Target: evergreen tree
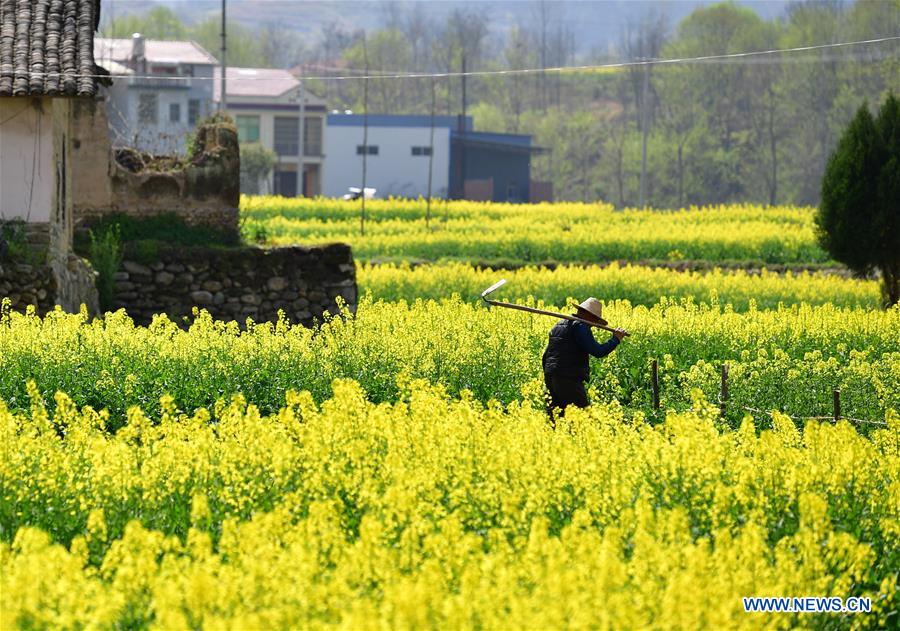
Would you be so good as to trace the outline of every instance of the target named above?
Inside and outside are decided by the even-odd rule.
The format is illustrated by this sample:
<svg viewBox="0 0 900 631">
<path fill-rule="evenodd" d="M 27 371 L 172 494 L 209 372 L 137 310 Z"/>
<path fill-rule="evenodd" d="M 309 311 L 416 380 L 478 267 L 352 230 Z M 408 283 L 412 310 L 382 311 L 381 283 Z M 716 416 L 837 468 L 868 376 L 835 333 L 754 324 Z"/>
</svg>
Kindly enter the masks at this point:
<svg viewBox="0 0 900 631">
<path fill-rule="evenodd" d="M 899 108 L 895 97 L 890 95 L 876 121 L 865 103 L 844 131 L 836 149 L 829 158 L 822 184 L 822 199 L 816 218 L 820 243 L 831 256 L 859 274 L 867 274 L 877 269 L 881 271 L 883 280 L 883 293 L 886 305 L 896 304 L 900 298 L 898 286 L 900 279 L 900 248 L 896 238 L 900 231 L 897 201 L 898 181 L 897 167 L 900 163 L 896 151 L 899 143 L 888 136 L 897 136 Z"/>
<path fill-rule="evenodd" d="M 886 304 L 890 305 L 900 303 L 900 100 L 891 92 L 881 109 L 876 124 L 885 148 L 885 160 L 879 175 L 877 187 L 878 206 L 879 210 L 878 221 L 881 249 L 879 256 L 882 261 L 881 268 L 884 277 L 883 292 Z"/>
</svg>

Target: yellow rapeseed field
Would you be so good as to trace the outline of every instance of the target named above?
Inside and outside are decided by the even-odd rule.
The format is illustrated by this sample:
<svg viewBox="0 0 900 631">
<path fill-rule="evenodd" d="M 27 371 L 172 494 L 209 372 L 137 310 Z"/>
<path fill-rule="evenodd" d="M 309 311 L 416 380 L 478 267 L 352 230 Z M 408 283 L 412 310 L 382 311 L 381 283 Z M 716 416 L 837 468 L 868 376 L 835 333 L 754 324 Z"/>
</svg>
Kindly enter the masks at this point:
<svg viewBox="0 0 900 631">
<path fill-rule="evenodd" d="M 425 265 L 359 265 L 360 305 L 309 329 L 286 323 L 222 323 L 200 310 L 184 329 L 164 316 L 141 328 L 120 311 L 100 319 L 54 311 L 44 317 L 0 307 L 0 629 L 759 629 L 881 629 L 900 627 L 900 307 L 878 311 L 875 283 L 816 273 L 680 272 L 627 265 L 589 265 L 615 259 L 829 265 L 815 241 L 812 209 L 739 205 L 666 211 L 615 211 L 610 205 L 436 203 L 427 226 L 423 200 L 377 200 L 369 203 L 365 237 L 360 235 L 359 201 L 244 197 L 241 208 L 246 236 L 272 244 L 350 241 L 359 260 L 432 261 Z M 539 363 L 552 319 L 483 306 L 476 295 L 502 275 L 511 282 L 497 297 L 561 309 L 590 294 L 605 300 L 604 317 L 635 334 L 593 368 L 590 409 L 570 409 L 553 430 L 548 421 Z M 745 613 L 743 597 L 808 597 L 870 598 L 871 613 Z M 473 268 L 457 261 L 528 263 L 522 269 L 500 273 Z M 841 390 L 843 421 L 823 422 L 802 417 L 830 415 L 834 389 Z M 650 406 L 650 365 L 658 364 L 662 410 Z M 722 364 L 729 366 L 730 392 L 723 415 L 718 400 Z M 545 261 L 569 263 L 551 270 L 536 266 Z"/>
<path fill-rule="evenodd" d="M 885 628 L 897 620 L 900 541 L 900 418 L 890 412 L 887 427 L 863 438 L 850 424 L 809 424 L 801 434 L 789 419 L 776 414 L 773 429 L 757 432 L 749 418 L 735 431 L 718 426 L 715 409 L 695 394 L 693 411 L 673 414 L 654 427 L 612 405 L 571 412 L 554 432 L 542 412 L 526 402 L 502 409 L 419 382 L 407 382 L 397 403 L 374 405 L 353 381 L 338 381 L 332 398 L 317 406 L 307 393 L 288 393 L 281 411 L 266 417 L 239 397 L 189 416 L 177 412 L 170 398 L 162 399 L 159 419 L 131 408 L 126 426 L 113 436 L 104 430 L 104 414 L 76 408 L 67 395 L 57 393 L 55 412 L 49 415 L 33 385 L 31 411 L 13 414 L 0 402 L 0 520 L 0 610 L 4 628 L 255 629 L 337 628 L 352 629 L 634 629 Z M 745 614 L 741 597 L 779 595 L 864 596 L 872 599 L 870 614 Z"/>
<path fill-rule="evenodd" d="M 731 304 L 735 310 L 746 311 L 752 302 L 760 309 L 775 309 L 781 303 L 787 305 L 803 303 L 813 305 L 830 303 L 840 307 L 878 308 L 882 304 L 878 281 L 845 278 L 832 274 L 802 272 L 779 274 L 763 269 L 758 272 L 714 270 L 706 272 L 612 264 L 608 266 L 562 266 L 551 269 L 531 266 L 514 270 L 479 269 L 467 264 L 450 262 L 445 264 L 429 264 L 412 267 L 408 264 L 361 264 L 358 270 L 358 281 L 361 292 L 371 292 L 374 298 L 388 301 L 426 299 L 440 300 L 458 294 L 465 299 L 473 298 L 501 277 L 510 282 L 500 295 L 507 300 L 522 300 L 530 297 L 551 304 L 565 304 L 574 297 L 579 302 L 588 296 L 597 296 L 607 300 L 627 300 L 634 304 L 653 306 L 663 297 L 679 300 L 689 298 L 696 302 Z"/>
<path fill-rule="evenodd" d="M 162 315 L 148 327 L 137 327 L 122 311 L 90 322 L 83 315 L 54 312 L 43 318 L 14 312 L 0 318 L 0 394 L 14 410 L 27 408 L 26 380 L 34 379 L 49 403 L 57 389 L 68 393 L 78 404 L 110 409 L 113 428 L 124 422 L 128 407 L 137 405 L 155 415 L 161 395 L 170 394 L 180 408 L 188 411 L 212 405 L 219 397 L 241 393 L 270 414 L 279 408 L 288 389 L 309 390 L 319 402 L 330 396 L 333 379 L 350 378 L 360 383 L 374 402 L 396 401 L 399 379 L 405 375 L 444 385 L 454 397 L 467 390 L 483 403 L 495 398 L 507 404 L 522 398 L 522 391 L 541 376 L 541 357 L 553 319 L 457 300 L 376 302 L 364 298 L 353 317 L 334 318 L 317 330 L 283 323 L 252 325 L 242 331 L 236 323 L 216 322 L 202 311 L 187 331 Z M 625 300 L 607 303 L 603 309 L 609 321 L 635 333 L 614 352 L 593 367 L 594 401 L 618 401 L 630 408 L 645 409 L 650 400 L 650 361 L 658 359 L 662 401 L 667 407 L 689 408 L 691 388 L 701 388 L 712 400 L 719 392 L 719 367 L 726 361 L 732 373 L 730 423 L 739 424 L 741 406 L 781 410 L 797 415 L 824 415 L 832 411 L 832 388 L 841 389 L 844 415 L 879 421 L 889 408 L 900 409 L 900 307 L 886 311 L 800 305 L 771 310 L 734 311 L 729 305 L 678 303 L 665 300 L 651 307 L 633 306 Z"/>
<path fill-rule="evenodd" d="M 289 198 L 258 196 L 241 198 L 241 212 L 246 236 L 273 244 L 309 244 L 339 241 L 350 243 L 358 260 L 395 259 L 537 262 L 548 261 L 586 263 L 616 260 L 672 260 L 745 261 L 765 263 L 826 263 L 829 256 L 816 244 L 812 208 L 733 205 L 664 211 L 631 209 L 617 212 L 610 204 L 569 203 L 515 204 L 436 200 L 427 226 L 425 200 L 388 199 L 367 201 L 365 235 L 361 235 L 360 202 L 318 198 Z"/>
</svg>

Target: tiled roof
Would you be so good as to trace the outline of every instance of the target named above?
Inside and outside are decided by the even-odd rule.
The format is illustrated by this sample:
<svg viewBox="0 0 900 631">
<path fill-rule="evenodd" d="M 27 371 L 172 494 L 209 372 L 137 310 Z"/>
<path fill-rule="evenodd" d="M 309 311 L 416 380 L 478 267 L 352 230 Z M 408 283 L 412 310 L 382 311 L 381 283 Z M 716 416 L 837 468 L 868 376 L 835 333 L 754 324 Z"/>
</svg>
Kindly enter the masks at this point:
<svg viewBox="0 0 900 631">
<path fill-rule="evenodd" d="M 175 41 L 146 39 L 144 57 L 149 63 L 174 64 L 217 65 L 218 60 L 195 41 Z M 94 43 L 94 55 L 101 65 L 107 60 L 122 62 L 130 61 L 132 57 L 133 45 L 133 39 L 119 39 L 97 38 Z"/>
<path fill-rule="evenodd" d="M 95 68 L 93 52 L 94 32 L 99 24 L 100 0 L 0 0 L 0 96 L 59 95 L 76 96 L 90 96 L 96 94 Z"/>
<path fill-rule="evenodd" d="M 244 97 L 265 97 L 270 98 L 277 97 L 299 86 L 299 81 L 289 71 L 281 69 L 251 68 L 229 67 L 226 74 L 227 84 L 227 96 Z M 215 68 L 214 73 L 215 78 L 214 87 L 214 101 L 220 101 L 221 86 L 220 82 L 221 72 L 220 68 Z"/>
</svg>

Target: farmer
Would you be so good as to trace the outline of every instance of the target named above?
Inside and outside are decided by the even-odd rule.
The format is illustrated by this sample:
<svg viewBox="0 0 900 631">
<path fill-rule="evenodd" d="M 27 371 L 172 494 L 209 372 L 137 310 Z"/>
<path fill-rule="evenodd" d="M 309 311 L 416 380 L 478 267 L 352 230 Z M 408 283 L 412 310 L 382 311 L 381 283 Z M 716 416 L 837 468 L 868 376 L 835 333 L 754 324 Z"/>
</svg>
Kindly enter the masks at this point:
<svg viewBox="0 0 900 631">
<path fill-rule="evenodd" d="M 573 405 L 583 408 L 589 405 L 584 383 L 590 378 L 589 355 L 600 358 L 605 357 L 613 351 L 628 333 L 622 328 L 616 328 L 610 339 L 603 344 L 596 342 L 588 324 L 567 320 L 560 320 L 549 332 L 549 341 L 542 359 L 545 382 L 550 394 L 550 403 L 548 411 L 553 419 L 552 411 L 558 407 L 561 416 L 566 406 Z M 575 316 L 584 320 L 604 325 L 609 324 L 601 316 L 601 302 L 592 296 L 577 306 Z"/>
</svg>

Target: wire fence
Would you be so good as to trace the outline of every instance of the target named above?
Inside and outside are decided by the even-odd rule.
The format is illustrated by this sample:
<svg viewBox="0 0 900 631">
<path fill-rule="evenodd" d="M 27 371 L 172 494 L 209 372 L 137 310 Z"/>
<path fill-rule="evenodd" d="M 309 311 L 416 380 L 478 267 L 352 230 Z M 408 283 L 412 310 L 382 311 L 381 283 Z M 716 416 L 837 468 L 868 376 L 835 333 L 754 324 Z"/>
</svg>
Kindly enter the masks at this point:
<svg viewBox="0 0 900 631">
<path fill-rule="evenodd" d="M 831 421 L 835 423 L 841 420 L 850 422 L 855 424 L 887 427 L 887 422 L 844 416 L 841 411 L 841 393 L 840 389 L 834 389 L 832 402 L 833 410 L 832 415 L 798 415 L 778 410 L 767 411 L 758 407 L 740 405 L 735 407 L 742 410 L 767 416 L 773 418 L 776 412 L 795 421 L 802 422 L 812 420 L 822 420 Z M 724 417 L 731 404 L 731 398 L 729 392 L 729 382 L 728 363 L 723 363 L 721 369 L 721 382 L 717 401 L 720 411 L 720 415 Z M 660 410 L 660 390 L 658 372 L 658 360 L 653 359 L 651 363 L 651 405 L 654 410 Z"/>
</svg>

